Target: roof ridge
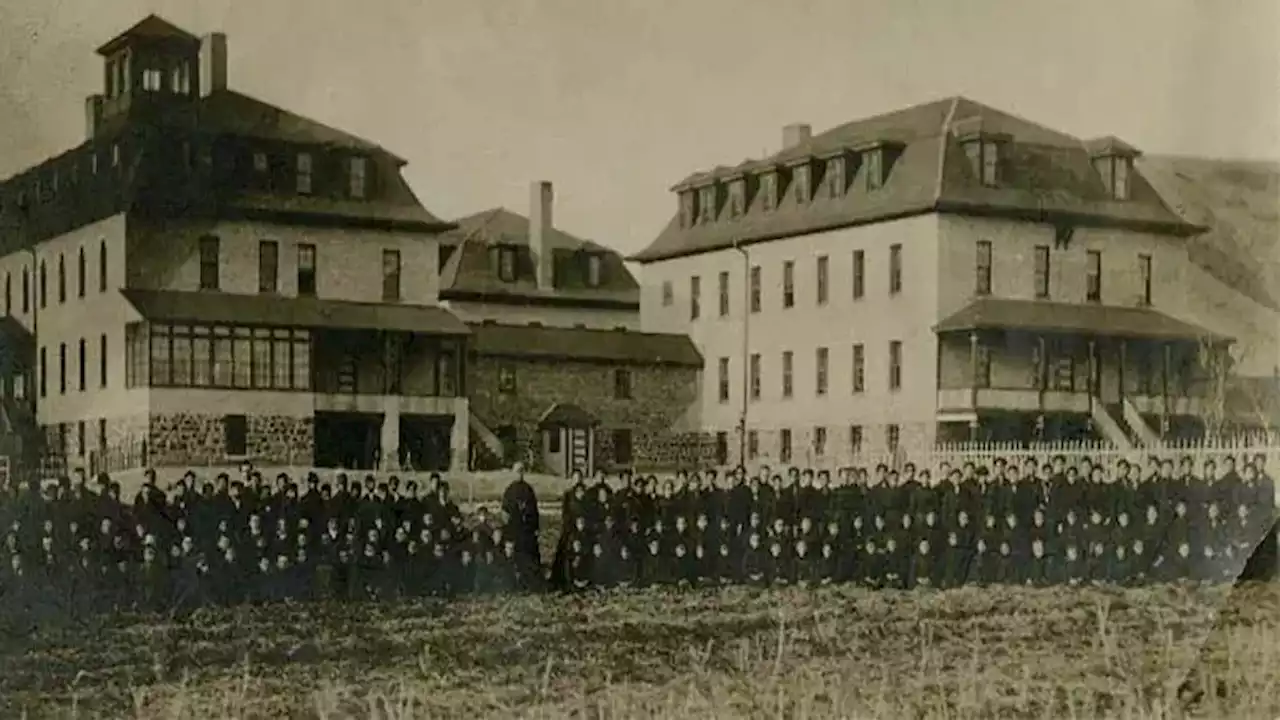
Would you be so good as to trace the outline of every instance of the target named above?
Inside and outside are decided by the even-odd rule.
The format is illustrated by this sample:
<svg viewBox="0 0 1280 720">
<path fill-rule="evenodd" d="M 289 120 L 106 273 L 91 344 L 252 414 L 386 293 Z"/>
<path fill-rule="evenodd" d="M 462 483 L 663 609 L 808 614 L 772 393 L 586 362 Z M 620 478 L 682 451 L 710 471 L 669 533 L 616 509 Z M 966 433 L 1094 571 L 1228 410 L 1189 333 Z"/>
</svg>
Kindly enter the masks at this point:
<svg viewBox="0 0 1280 720">
<path fill-rule="evenodd" d="M 938 166 L 934 200 L 935 206 L 942 198 L 945 173 L 945 167 L 948 145 L 948 137 L 961 97 L 957 95 L 952 98 L 950 107 L 943 123 L 938 153 Z"/>
</svg>

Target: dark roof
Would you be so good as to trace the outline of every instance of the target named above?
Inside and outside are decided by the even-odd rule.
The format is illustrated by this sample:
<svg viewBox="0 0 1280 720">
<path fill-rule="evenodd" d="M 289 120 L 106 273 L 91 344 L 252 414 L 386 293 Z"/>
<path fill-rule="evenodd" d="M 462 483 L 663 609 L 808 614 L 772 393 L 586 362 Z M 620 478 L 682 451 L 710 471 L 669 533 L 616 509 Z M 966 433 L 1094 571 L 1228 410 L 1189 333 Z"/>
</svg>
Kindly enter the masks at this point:
<svg viewBox="0 0 1280 720">
<path fill-rule="evenodd" d="M 633 332 L 625 330 L 607 330 L 484 323 L 470 324 L 471 334 L 471 349 L 478 355 L 503 357 L 619 363 L 641 365 L 672 365 L 699 368 L 703 366 L 703 357 L 690 339 L 684 335 Z"/>
<path fill-rule="evenodd" d="M 587 300 L 605 300 L 635 305 L 638 311 L 639 286 L 619 253 L 598 243 L 577 237 L 554 226 L 547 240 L 555 259 L 557 282 L 554 288 L 539 288 L 536 283 L 535 258 L 529 246 L 529 218 L 503 208 L 496 208 L 455 220 L 457 229 L 440 237 L 440 243 L 454 248 L 441 270 L 440 287 L 441 297 L 445 299 L 462 294 L 502 295 L 532 299 L 547 298 Z M 495 245 L 515 245 L 518 249 L 517 263 L 518 275 L 516 282 L 504 282 L 498 274 L 488 250 Z M 588 286 L 580 271 L 579 258 L 587 252 L 602 256 L 602 283 L 596 287 Z"/>
<path fill-rule="evenodd" d="M 265 294 L 258 295 L 206 292 L 127 289 L 121 292 L 138 312 L 147 320 L 333 329 L 361 329 L 432 334 L 466 335 L 468 330 L 465 324 L 444 307 L 389 303 L 368 303 L 301 297 L 287 297 Z"/>
<path fill-rule="evenodd" d="M 101 55 L 108 55 L 134 39 L 163 40 L 177 41 L 189 44 L 199 44 L 197 37 L 152 13 L 133 26 L 100 47 L 96 52 Z"/>
<path fill-rule="evenodd" d="M 856 150 L 879 144 L 898 149 L 886 154 L 886 179 L 880 188 L 868 191 L 864 170 L 859 165 L 846 193 L 834 199 L 822 192 L 815 177 L 811 202 L 799 204 L 787 193 L 774 210 L 764 211 L 760 196 L 749 197 L 745 213 L 734 219 L 723 212 L 716 221 L 685 228 L 676 213 L 650 246 L 630 259 L 647 262 L 731 247 L 736 242 L 749 243 L 932 212 L 1007 215 L 1038 221 L 1060 221 L 1078 224 L 1121 225 L 1188 236 L 1199 230 L 1170 211 L 1137 171 L 1131 179 L 1130 200 L 1111 201 L 1083 141 L 959 96 L 841 125 L 763 160 L 691 175 L 676 188 L 728 177 L 740 171 L 779 165 L 804 157 L 818 157 L 844 149 Z M 1001 164 L 1001 178 L 998 187 L 988 187 L 975 175 L 952 129 L 980 123 L 982 133 L 1007 138 Z"/>
<path fill-rule="evenodd" d="M 1142 173 L 1160 193 L 1168 205 L 1188 221 L 1207 228 L 1207 232 L 1187 242 L 1187 251 L 1191 260 L 1221 282 L 1259 303 L 1273 309 L 1280 309 L 1280 300 L 1273 289 L 1280 286 L 1280 162 L 1148 155 L 1137 161 Z"/>
<path fill-rule="evenodd" d="M 585 428 L 592 427 L 598 424 L 598 420 L 588 412 L 576 404 L 568 403 L 555 403 L 540 416 L 538 427 L 561 426 L 576 428 Z"/>
<path fill-rule="evenodd" d="M 1008 329 L 1118 337 L 1161 339 L 1227 339 L 1205 329 L 1180 321 L 1150 308 L 1060 303 L 1042 301 L 987 298 L 981 298 L 940 322 L 934 329 L 937 333 L 986 329 Z"/>
<path fill-rule="evenodd" d="M 0 369 L 26 366 L 34 361 L 35 342 L 31 332 L 11 316 L 2 316 L 0 320 Z"/>
</svg>

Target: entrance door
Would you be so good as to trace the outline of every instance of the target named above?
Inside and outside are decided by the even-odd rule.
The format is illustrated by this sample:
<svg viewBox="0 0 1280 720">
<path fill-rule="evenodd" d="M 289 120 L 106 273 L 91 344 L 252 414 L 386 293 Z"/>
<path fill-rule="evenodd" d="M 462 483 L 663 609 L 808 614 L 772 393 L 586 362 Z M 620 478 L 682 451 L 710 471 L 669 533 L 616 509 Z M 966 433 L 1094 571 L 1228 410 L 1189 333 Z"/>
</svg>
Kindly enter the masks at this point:
<svg viewBox="0 0 1280 720">
<path fill-rule="evenodd" d="M 567 430 L 561 426 L 546 427 L 542 432 L 542 454 L 543 466 L 550 472 L 562 475 L 568 475 L 568 469 L 565 436 Z"/>
</svg>

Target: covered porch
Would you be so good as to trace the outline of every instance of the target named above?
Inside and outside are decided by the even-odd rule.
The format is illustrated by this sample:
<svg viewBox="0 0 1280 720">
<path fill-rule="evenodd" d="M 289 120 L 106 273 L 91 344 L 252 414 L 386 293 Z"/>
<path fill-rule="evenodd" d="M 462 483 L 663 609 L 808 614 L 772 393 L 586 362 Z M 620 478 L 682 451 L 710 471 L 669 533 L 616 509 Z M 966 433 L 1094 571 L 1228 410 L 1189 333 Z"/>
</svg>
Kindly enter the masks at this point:
<svg viewBox="0 0 1280 720">
<path fill-rule="evenodd" d="M 1117 431 L 1134 444 L 1148 444 L 1196 430 L 1209 408 L 1213 382 L 1228 355 L 1230 340 L 1145 307 L 1113 307 L 984 298 L 938 323 L 938 411 L 944 439 L 1027 439 L 1080 439 L 1096 433 L 1120 442 Z"/>
<path fill-rule="evenodd" d="M 268 393 L 306 393 L 314 412 L 316 448 L 314 462 L 319 467 L 395 470 L 405 468 L 442 470 L 466 466 L 469 437 L 465 376 L 467 326 L 445 309 L 437 306 L 359 303 L 312 298 L 132 290 L 123 292 L 146 321 L 131 334 L 129 365 L 139 367 L 135 384 L 151 387 L 211 388 L 260 392 L 250 405 L 269 413 Z"/>
</svg>

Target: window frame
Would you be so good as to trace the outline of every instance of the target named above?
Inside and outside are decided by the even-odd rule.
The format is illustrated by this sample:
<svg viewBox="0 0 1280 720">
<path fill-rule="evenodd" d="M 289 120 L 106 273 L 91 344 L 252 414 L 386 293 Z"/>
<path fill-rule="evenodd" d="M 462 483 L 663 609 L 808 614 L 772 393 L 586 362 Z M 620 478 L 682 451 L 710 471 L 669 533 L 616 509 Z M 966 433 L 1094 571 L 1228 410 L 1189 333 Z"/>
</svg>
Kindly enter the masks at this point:
<svg viewBox="0 0 1280 720">
<path fill-rule="evenodd" d="M 400 250 L 396 248 L 384 248 L 382 252 L 382 302 L 401 302 L 403 290 L 401 281 L 402 271 L 402 262 Z"/>
<path fill-rule="evenodd" d="M 976 244 L 976 256 L 975 261 L 976 265 L 975 292 L 976 296 L 990 296 L 992 292 L 992 257 L 993 249 L 991 240 L 979 240 Z"/>
<path fill-rule="evenodd" d="M 1046 245 L 1036 245 L 1033 250 L 1033 291 L 1035 299 L 1048 299 L 1051 294 L 1051 262 L 1050 247 Z"/>
<path fill-rule="evenodd" d="M 279 242 L 265 239 L 259 241 L 258 248 L 258 292 L 262 294 L 277 294 L 280 290 L 279 284 L 280 248 Z"/>
<path fill-rule="evenodd" d="M 307 297 L 316 297 L 318 293 L 317 273 L 318 257 L 317 246 L 313 243 L 300 243 L 296 246 L 297 262 L 297 295 Z M 303 261 L 309 257 L 309 261 Z"/>
<path fill-rule="evenodd" d="M 205 235 L 200 237 L 198 241 L 199 265 L 199 289 L 203 291 L 220 291 L 220 265 L 221 247 L 220 238 L 215 235 Z"/>
</svg>

